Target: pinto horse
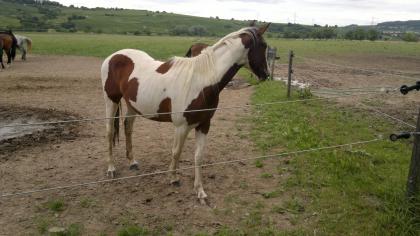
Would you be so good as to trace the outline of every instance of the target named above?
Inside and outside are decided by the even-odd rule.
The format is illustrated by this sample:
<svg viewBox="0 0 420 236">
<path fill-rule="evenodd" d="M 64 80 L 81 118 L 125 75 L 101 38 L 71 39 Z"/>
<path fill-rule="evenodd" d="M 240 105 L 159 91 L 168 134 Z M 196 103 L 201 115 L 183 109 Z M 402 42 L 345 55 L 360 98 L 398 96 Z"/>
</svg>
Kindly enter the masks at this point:
<svg viewBox="0 0 420 236">
<path fill-rule="evenodd" d="M 11 31 L 6 31 L 8 32 L 0 32 L 0 63 L 3 70 L 5 67 L 3 63 L 3 51 L 5 51 L 7 56 L 7 64 L 10 65 L 16 54 L 17 41 L 14 35 L 13 35 Z"/>
<path fill-rule="evenodd" d="M 215 110 L 195 111 L 194 110 L 218 108 L 219 94 L 242 66 L 249 68 L 260 80 L 265 80 L 269 75 L 267 67 L 266 54 L 267 44 L 262 36 L 270 24 L 258 28 L 254 27 L 248 27 L 229 34 L 213 45 L 206 48 L 197 56 L 190 58 L 174 57 L 168 61 L 164 62 L 157 61 L 143 51 L 128 49 L 117 51 L 104 60 L 101 69 L 101 76 L 106 108 L 106 116 L 111 117 L 106 124 L 106 135 L 108 147 L 108 153 L 107 157 L 108 167 L 107 175 L 113 178 L 116 171 L 112 152 L 119 122 L 117 118 L 111 118 L 119 115 L 120 102 L 123 97 L 127 106 L 127 116 L 124 122 L 126 141 L 126 156 L 129 161 L 130 169 L 138 169 L 138 162 L 133 158 L 132 141 L 133 123 L 137 114 L 149 119 L 162 122 L 172 122 L 175 127 L 175 135 L 172 150 L 172 160 L 169 167 L 171 174 L 171 183 L 175 184 L 179 183 L 176 171 L 184 142 L 189 132 L 194 128 L 196 138 L 195 165 L 195 175 L 194 188 L 201 203 L 204 203 L 207 196 L 203 187 L 201 173 L 201 164 L 206 143 L 206 139 Z"/>
<path fill-rule="evenodd" d="M 17 46 L 19 50 L 22 54 L 21 58 L 22 60 L 26 60 L 26 55 L 28 51 L 29 53 L 32 47 L 32 40 L 29 38 L 25 36 L 19 35 L 15 35 L 15 36 L 17 40 Z"/>
</svg>

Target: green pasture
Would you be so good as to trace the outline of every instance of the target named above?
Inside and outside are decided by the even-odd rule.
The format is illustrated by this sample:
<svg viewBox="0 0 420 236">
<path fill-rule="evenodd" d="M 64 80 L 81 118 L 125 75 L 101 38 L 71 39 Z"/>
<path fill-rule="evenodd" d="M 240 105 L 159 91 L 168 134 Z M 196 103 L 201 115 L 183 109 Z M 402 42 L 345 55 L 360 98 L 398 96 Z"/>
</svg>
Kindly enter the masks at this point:
<svg viewBox="0 0 420 236">
<path fill-rule="evenodd" d="M 22 33 L 33 40 L 33 53 L 38 54 L 64 55 L 92 56 L 105 58 L 107 56 L 120 49 L 129 48 L 139 49 L 149 53 L 153 58 L 165 59 L 175 55 L 184 56 L 191 44 L 198 42 L 210 42 L 213 40 L 205 38 L 205 39 L 189 37 L 150 36 L 137 36 L 117 35 L 73 33 Z"/>
<path fill-rule="evenodd" d="M 33 53 L 40 54 L 75 55 L 88 56 L 105 57 L 120 49 L 127 48 L 133 48 L 145 51 L 155 58 L 164 59 L 176 55 L 181 56 L 185 54 L 190 45 L 197 42 L 213 43 L 219 38 L 181 37 L 157 36 L 139 36 L 98 34 L 76 33 L 20 33 L 28 36 L 33 39 Z M 275 39 L 267 39 L 269 44 L 278 48 L 281 57 L 284 59 L 287 54 L 288 50 L 293 49 L 297 55 L 304 56 L 318 57 L 344 55 L 371 54 L 408 57 L 420 57 L 420 43 L 415 43 L 378 41 L 374 42 L 366 41 L 316 40 L 297 40 Z"/>
<path fill-rule="evenodd" d="M 348 107 L 336 106 L 335 102 L 317 101 L 310 101 L 276 106 L 260 107 L 254 111 L 261 116 L 250 118 L 253 125 L 252 138 L 262 153 L 267 154 L 284 147 L 285 151 L 300 150 L 367 140 L 383 137 L 382 141 L 368 144 L 291 156 L 290 161 L 284 163 L 280 157 L 276 172 L 267 174 L 291 174 L 286 183 L 280 183 L 271 191 L 278 194 L 274 197 L 286 199 L 286 203 L 279 204 L 274 210 L 291 217 L 298 230 L 303 230 L 307 236 L 316 233 L 320 235 L 420 235 L 419 206 L 408 203 L 405 198 L 405 189 L 412 144 L 408 141 L 392 142 L 387 139 L 390 133 L 407 128 L 363 110 Z M 275 82 L 265 82 L 257 85 L 252 99 L 252 103 L 258 103 L 283 100 L 286 96 L 286 89 L 282 84 Z M 294 92 L 294 99 L 301 99 L 301 94 Z M 264 226 L 270 228 L 270 223 Z"/>
<path fill-rule="evenodd" d="M 290 157 L 287 163 L 280 158 L 275 172 L 262 174 L 261 180 L 282 175 L 288 175 L 286 183 L 280 182 L 269 192 L 263 194 L 264 199 L 277 200 L 278 204 L 270 209 L 264 209 L 270 206 L 262 202 L 258 203 L 248 216 L 244 216 L 240 228 L 222 227 L 215 235 L 368 235 L 420 235 L 419 206 L 409 204 L 405 199 L 404 193 L 411 149 L 410 141 L 392 142 L 385 140 L 364 145 L 326 151 L 313 152 Z M 341 107 L 331 102 L 319 101 L 309 101 L 300 103 L 255 108 L 254 115 L 241 121 L 252 126 L 251 134 L 242 136 L 252 139 L 262 154 L 278 153 L 278 150 L 292 151 L 373 139 L 382 134 L 385 138 L 389 133 L 403 128 L 389 121 L 362 110 L 346 107 Z M 75 55 L 104 57 L 119 49 L 126 48 L 135 48 L 143 50 L 157 58 L 164 59 L 174 55 L 184 55 L 190 45 L 196 42 L 214 43 L 214 38 L 135 36 L 92 34 L 28 33 L 34 42 L 33 53 L 40 54 Z M 275 40 L 269 39 L 269 43 L 279 48 L 281 54 L 285 55 L 290 48 L 300 55 L 316 57 L 355 54 L 373 54 L 404 57 L 420 57 L 420 43 L 387 42 Z M 256 83 L 252 103 L 257 103 L 284 100 L 285 88 L 279 82 L 270 82 Z M 266 219 L 262 209 L 269 210 L 291 220 L 293 231 L 282 231 L 273 225 L 274 218 Z M 147 232 L 142 227 L 133 225 L 128 228 L 122 228 L 119 235 L 131 235 L 124 232 Z M 253 169 L 265 165 L 265 160 L 259 160 Z M 303 95 L 295 92 L 292 99 L 298 99 Z"/>
</svg>

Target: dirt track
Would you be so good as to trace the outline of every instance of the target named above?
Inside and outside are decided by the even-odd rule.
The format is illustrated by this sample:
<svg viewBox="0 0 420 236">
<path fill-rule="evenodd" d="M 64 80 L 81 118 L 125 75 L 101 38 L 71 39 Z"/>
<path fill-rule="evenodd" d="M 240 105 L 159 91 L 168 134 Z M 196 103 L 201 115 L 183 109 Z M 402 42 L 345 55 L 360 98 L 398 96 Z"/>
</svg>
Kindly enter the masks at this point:
<svg viewBox="0 0 420 236">
<path fill-rule="evenodd" d="M 209 198 L 209 206 L 203 206 L 198 203 L 193 189 L 193 170 L 181 173 L 181 187 L 170 186 L 168 176 L 160 175 L 66 190 L 46 192 L 25 196 L 0 199 L 0 235 L 11 235 L 37 233 L 42 222 L 47 222 L 49 226 L 68 226 L 74 223 L 83 225 L 83 234 L 97 235 L 101 232 L 114 233 L 125 224 L 138 224 L 162 233 L 170 231 L 177 235 L 181 235 L 191 232 L 212 232 L 223 226 L 238 227 L 249 215 L 256 203 L 263 199 L 262 193 L 269 192 L 272 187 L 282 182 L 287 177 L 275 174 L 279 161 L 268 160 L 263 168 L 259 169 L 252 163 L 244 163 L 208 168 L 203 170 L 204 186 Z M 99 74 L 101 60 L 96 58 L 65 56 L 44 56 L 32 55 L 26 63 L 18 61 L 10 68 L 0 73 L 2 84 L 0 88 L 0 106 L 16 109 L 23 107 L 53 109 L 80 117 L 103 117 L 105 114 Z M 55 139 L 51 142 L 37 143 L 33 145 L 23 145 L 16 151 L 3 153 L 0 157 L 0 192 L 5 193 L 92 181 L 105 178 L 105 136 L 104 121 L 79 124 L 77 138 L 71 140 Z M 168 169 L 173 129 L 171 124 L 160 123 L 137 118 L 135 125 L 134 138 L 134 154 L 140 162 L 140 170 L 132 172 L 128 168 L 128 163 L 125 158 L 124 137 L 116 150 L 117 169 L 120 177 Z M 258 154 L 247 136 L 249 129 L 243 119 L 250 113 L 243 110 L 217 111 L 212 124 L 204 163 L 255 156 Z M 220 107 L 247 104 L 252 90 L 251 86 L 241 89 L 227 89 L 222 93 Z M 272 213 L 269 206 L 280 203 L 281 199 L 264 199 L 266 207 L 262 210 L 266 219 L 275 219 L 274 224 L 283 229 L 291 227 L 289 216 L 285 214 Z M 181 167 L 193 165 L 194 139 L 191 131 L 181 158 Z M 65 205 L 64 211 L 55 213 L 48 209 L 47 202 L 61 198 Z M 261 180 L 260 174 L 266 172 L 273 172 L 276 178 Z"/>
<path fill-rule="evenodd" d="M 315 58 L 312 60 L 297 56 L 298 61 L 295 64 L 294 68 L 295 74 L 292 76 L 299 81 L 309 83 L 312 91 L 321 91 L 315 94 L 322 96 L 341 96 L 345 92 L 334 92 L 335 89 L 360 88 L 361 93 L 372 92 L 379 92 L 379 93 L 371 95 L 353 96 L 346 98 L 336 99 L 342 105 L 368 109 L 358 103 L 362 102 L 382 111 L 414 124 L 416 123 L 418 113 L 417 108 L 420 101 L 419 93 L 413 92 L 404 96 L 399 91 L 400 86 L 404 84 L 409 85 L 414 85 L 416 81 L 420 80 L 420 58 L 367 55 L 347 55 L 326 58 Z M 277 65 L 278 76 L 286 77 L 287 65 Z M 382 91 L 384 87 L 397 89 L 397 91 L 386 93 L 378 91 Z"/>
</svg>

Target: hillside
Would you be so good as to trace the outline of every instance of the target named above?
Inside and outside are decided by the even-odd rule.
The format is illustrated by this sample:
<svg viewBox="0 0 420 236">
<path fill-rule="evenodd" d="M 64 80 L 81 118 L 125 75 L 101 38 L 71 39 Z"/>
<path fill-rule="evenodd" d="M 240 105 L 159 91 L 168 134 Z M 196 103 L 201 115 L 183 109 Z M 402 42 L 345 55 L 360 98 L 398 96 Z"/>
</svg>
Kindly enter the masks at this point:
<svg viewBox="0 0 420 236">
<path fill-rule="evenodd" d="M 206 36 L 221 36 L 248 25 L 250 21 L 246 21 L 231 19 L 220 19 L 216 16 L 208 18 L 191 16 L 158 11 L 119 9 L 91 8 L 82 7 L 78 8 L 73 6 L 67 7 L 53 1 L 44 1 L 26 0 L 0 0 L 0 8 L 5 10 L 0 11 L 0 29 L 10 29 L 24 31 L 44 31 L 53 30 L 61 32 L 86 32 L 116 34 L 147 35 Z M 337 38 L 362 40 L 366 39 L 373 40 L 383 38 L 381 32 L 389 38 L 401 38 L 406 31 L 420 32 L 420 21 L 398 21 L 381 23 L 376 26 L 363 26 L 351 25 L 345 27 L 295 24 L 273 23 L 269 29 L 268 37 L 329 39 Z"/>
<path fill-rule="evenodd" d="M 199 17 L 163 12 L 155 12 L 144 10 L 110 9 L 100 8 L 95 8 L 91 9 L 83 7 L 79 8 L 62 6 L 58 3 L 54 2 L 45 1 L 41 4 L 33 0 L 0 0 L 1 8 L 6 10 L 0 11 L 0 29 L 4 29 L 8 28 L 29 31 L 45 31 L 51 29 L 59 31 L 82 31 L 86 32 L 126 34 L 147 35 L 187 35 L 210 36 L 219 36 L 224 35 L 237 29 L 248 25 L 250 21 L 243 21 L 231 19 L 220 19 L 216 16 L 211 18 Z M 297 32 L 309 34 L 313 27 L 295 24 L 283 24 L 275 23 L 270 28 L 270 32 L 275 36 L 281 34 L 293 32 Z"/>
<path fill-rule="evenodd" d="M 378 29 L 382 31 L 391 31 L 404 32 L 408 32 L 408 31 L 420 33 L 420 20 L 412 20 L 408 21 L 396 21 L 379 23 L 377 26 Z"/>
</svg>

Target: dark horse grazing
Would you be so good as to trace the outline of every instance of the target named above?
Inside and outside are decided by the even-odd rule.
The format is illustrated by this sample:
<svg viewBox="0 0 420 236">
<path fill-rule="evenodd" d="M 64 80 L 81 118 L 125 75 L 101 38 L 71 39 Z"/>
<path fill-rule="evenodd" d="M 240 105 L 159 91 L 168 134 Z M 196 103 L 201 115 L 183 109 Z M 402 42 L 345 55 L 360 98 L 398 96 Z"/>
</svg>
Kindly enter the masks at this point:
<svg viewBox="0 0 420 236">
<path fill-rule="evenodd" d="M 10 65 L 12 61 L 15 57 L 16 53 L 17 41 L 15 37 L 11 31 L 8 31 L 4 32 L 0 32 L 0 63 L 3 70 L 5 68 L 3 62 L 3 51 L 5 51 L 7 56 L 7 64 Z"/>
<path fill-rule="evenodd" d="M 195 128 L 196 139 L 194 188 L 202 204 L 207 196 L 204 190 L 201 177 L 201 163 L 206 142 L 206 137 L 210 127 L 210 122 L 216 110 L 186 112 L 193 110 L 218 108 L 219 94 L 242 66 L 248 67 L 260 80 L 265 80 L 268 76 L 266 56 L 267 44 L 262 36 L 270 24 L 261 27 L 248 27 L 241 29 L 226 36 L 213 45 L 206 48 L 197 56 L 190 58 L 175 57 L 166 62 L 157 61 L 141 50 L 125 49 L 114 53 L 104 60 L 101 70 L 101 74 L 107 117 L 114 117 L 119 111 L 119 104 L 123 97 L 127 106 L 127 117 L 124 122 L 126 139 L 126 156 L 129 161 L 130 168 L 138 168 L 138 162 L 133 158 L 132 145 L 132 133 L 135 113 L 149 119 L 162 122 L 172 122 L 175 127 L 175 135 L 172 150 L 172 159 L 169 169 L 172 173 L 171 184 L 180 182 L 175 172 L 177 168 L 183 145 L 188 133 Z M 112 151 L 118 125 L 118 119 L 109 119 L 106 124 L 108 149 L 108 175 L 113 177 L 116 171 Z"/>
</svg>

